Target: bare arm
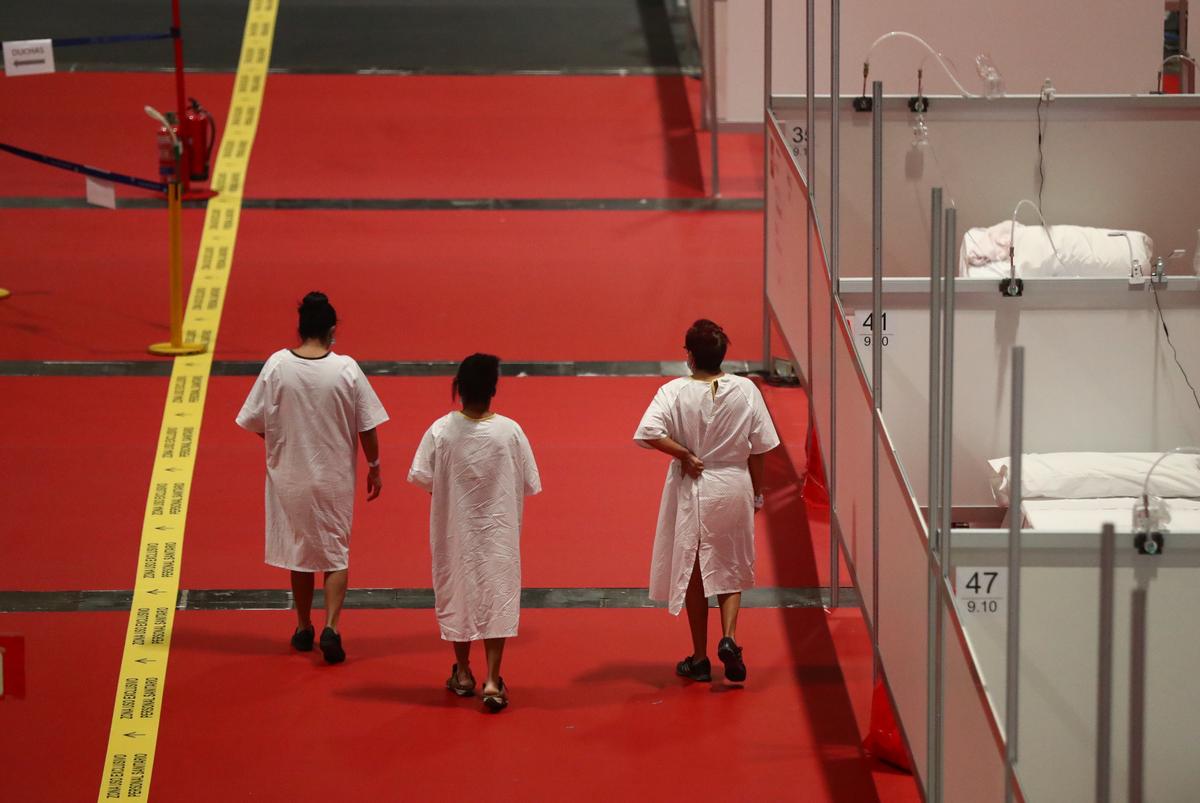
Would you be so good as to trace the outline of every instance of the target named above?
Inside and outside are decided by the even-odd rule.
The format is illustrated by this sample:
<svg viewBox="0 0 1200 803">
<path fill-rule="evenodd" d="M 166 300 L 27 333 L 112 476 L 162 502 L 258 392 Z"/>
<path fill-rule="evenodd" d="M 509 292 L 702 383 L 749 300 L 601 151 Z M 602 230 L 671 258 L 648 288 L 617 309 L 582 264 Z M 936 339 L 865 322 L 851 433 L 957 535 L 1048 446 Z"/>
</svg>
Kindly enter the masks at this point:
<svg viewBox="0 0 1200 803">
<path fill-rule="evenodd" d="M 750 454 L 748 461 L 748 466 L 754 495 L 756 496 L 763 494 L 763 481 L 765 461 L 765 454 Z"/>
<path fill-rule="evenodd" d="M 680 461 L 682 471 L 689 476 L 696 478 L 700 476 L 704 468 L 703 462 L 685 447 L 668 437 L 642 441 L 655 449 L 665 453 Z"/>
<path fill-rule="evenodd" d="M 377 430 L 373 428 L 359 433 L 359 439 L 365 457 L 369 464 L 379 462 L 379 444 Z M 368 501 L 373 500 L 379 496 L 382 488 L 381 470 L 379 465 L 369 466 L 367 481 Z"/>
<path fill-rule="evenodd" d="M 750 455 L 750 459 L 746 463 L 746 468 L 750 468 L 750 485 L 754 491 L 754 507 L 756 511 L 762 507 L 762 477 L 767 461 L 767 454 L 760 455 Z"/>
</svg>

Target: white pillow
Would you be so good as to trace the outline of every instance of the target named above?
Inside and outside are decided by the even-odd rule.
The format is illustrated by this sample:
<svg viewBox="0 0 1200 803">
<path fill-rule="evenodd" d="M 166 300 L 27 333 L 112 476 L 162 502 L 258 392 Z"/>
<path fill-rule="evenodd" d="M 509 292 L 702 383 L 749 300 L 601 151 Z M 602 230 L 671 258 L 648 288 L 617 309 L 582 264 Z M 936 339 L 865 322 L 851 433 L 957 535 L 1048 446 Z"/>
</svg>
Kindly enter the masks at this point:
<svg viewBox="0 0 1200 803">
<path fill-rule="evenodd" d="M 1067 452 L 1042 454 L 1029 453 L 1022 456 L 1022 497 L 1072 499 L 1115 497 L 1137 497 L 1141 495 L 1147 473 L 1162 452 L 1133 453 Z M 1162 497 L 1200 497 L 1200 456 L 1192 454 L 1171 454 L 1164 459 L 1154 471 L 1149 488 L 1151 494 Z M 991 485 L 998 504 L 1008 507 L 1010 492 L 1009 457 L 987 461 L 992 468 Z"/>
</svg>

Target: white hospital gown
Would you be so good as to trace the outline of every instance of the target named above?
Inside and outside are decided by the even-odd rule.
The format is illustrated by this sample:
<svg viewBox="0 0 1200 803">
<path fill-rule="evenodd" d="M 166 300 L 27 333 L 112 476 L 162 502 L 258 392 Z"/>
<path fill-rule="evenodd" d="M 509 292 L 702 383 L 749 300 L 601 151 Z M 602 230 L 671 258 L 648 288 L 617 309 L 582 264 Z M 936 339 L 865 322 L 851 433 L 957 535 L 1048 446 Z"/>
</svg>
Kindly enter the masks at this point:
<svg viewBox="0 0 1200 803">
<path fill-rule="evenodd" d="M 304 572 L 334 571 L 348 568 L 356 475 L 358 433 L 372 429 L 388 420 L 388 416 L 358 364 L 348 356 L 331 353 L 321 358 L 303 358 L 286 349 L 274 353 L 266 362 L 236 420 L 239 426 L 265 436 L 267 470 L 265 496 L 266 518 L 265 562 L 272 566 Z"/>
<path fill-rule="evenodd" d="M 524 497 L 541 492 L 539 473 L 528 440 L 517 422 L 497 414 L 478 421 L 455 411 L 435 421 L 422 438 L 407 479 L 431 493 L 430 539 L 436 611 L 442 638 L 454 642 L 517 636 L 519 622 L 521 582 L 519 543 Z"/>
<path fill-rule="evenodd" d="M 704 473 L 694 480 L 683 473 L 679 460 L 670 461 L 661 502 L 653 550 L 650 583 L 650 599 L 668 602 L 670 612 L 677 615 L 684 605 L 686 592 L 698 554 L 704 591 L 707 596 L 741 591 L 753 587 L 755 561 L 753 491 L 747 463 L 750 455 L 764 453 L 776 447 L 780 442 L 759 390 L 750 379 L 726 374 L 711 382 L 684 377 L 670 381 L 658 390 L 633 436 L 639 442 L 669 437 L 684 446 L 704 462 Z"/>
</svg>

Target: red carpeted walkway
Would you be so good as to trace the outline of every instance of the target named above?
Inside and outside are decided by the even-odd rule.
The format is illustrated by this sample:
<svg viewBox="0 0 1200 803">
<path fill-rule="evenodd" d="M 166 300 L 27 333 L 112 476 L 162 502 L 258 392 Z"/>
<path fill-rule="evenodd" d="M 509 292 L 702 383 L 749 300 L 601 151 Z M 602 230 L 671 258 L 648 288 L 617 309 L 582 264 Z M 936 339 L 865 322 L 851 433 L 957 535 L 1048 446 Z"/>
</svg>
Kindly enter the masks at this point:
<svg viewBox="0 0 1200 803">
<path fill-rule="evenodd" d="M 703 197 L 708 191 L 710 160 L 708 135 L 694 133 L 700 88 L 697 80 L 679 77 L 419 76 L 344 76 L 272 75 L 246 186 L 248 198 L 578 198 Z M 157 167 L 155 125 L 141 110 L 146 103 L 167 111 L 174 106 L 173 86 L 170 74 L 78 73 L 0 81 L 0 109 L 21 109 L 21 113 L 0 115 L 0 141 L 119 172 L 155 179 Z M 83 178 L 1 153 L 4 196 L 83 196 Z M 761 193 L 762 141 L 759 135 L 727 134 L 720 137 L 723 194 L 734 196 Z M 187 90 L 224 121 L 232 82 L 229 75 L 189 74 Z M 143 190 L 120 189 L 121 197 L 149 197 Z M 97 121 L 80 137 L 79 120 Z"/>
<path fill-rule="evenodd" d="M 260 360 L 294 336 L 294 304 L 308 289 L 321 288 L 333 298 L 342 317 L 338 346 L 360 359 L 447 360 L 486 348 L 510 360 L 682 360 L 682 331 L 699 315 L 722 321 L 733 340 L 730 359 L 755 359 L 761 347 L 761 215 L 751 212 L 703 212 L 245 211 L 217 351 L 218 359 Z M 147 359 L 146 345 L 165 339 L 167 307 L 166 214 L 150 210 L 4 210 L 0 217 L 0 241 L 22 254 L 0 266 L 0 284 L 15 293 L 0 306 L 0 359 Z M 194 265 L 202 212 L 185 211 L 186 266 Z"/>
<path fill-rule="evenodd" d="M 752 674 L 744 687 L 682 683 L 671 671 L 688 646 L 686 623 L 660 609 L 528 609 L 504 664 L 514 706 L 491 719 L 441 688 L 452 659 L 429 610 L 350 610 L 342 621 L 350 660 L 336 668 L 288 650 L 291 611 L 181 611 L 176 620 L 152 790 L 154 800 L 457 800 L 476 795 L 499 801 L 702 799 L 840 801 L 915 801 L 914 782 L 866 760 L 858 746 L 865 728 L 871 676 L 870 643 L 857 610 L 747 609 L 738 630 Z M 733 340 L 730 359 L 759 358 L 762 218 L 757 212 L 569 211 L 307 211 L 244 210 L 216 355 L 222 360 L 259 360 L 292 342 L 295 300 L 314 287 L 330 293 L 341 314 L 337 349 L 364 360 L 454 360 L 481 348 L 513 361 L 678 360 L 685 326 L 701 314 L 722 321 Z M 698 198 L 709 189 L 707 136 L 696 131 L 699 82 L 684 78 L 271 76 L 247 183 L 250 198 Z M 167 379 L 120 377 L 0 377 L 2 552 L 0 591 L 130 589 Z M 512 377 L 503 379 L 495 408 L 523 424 L 539 460 L 546 492 L 528 502 L 522 554 L 526 587 L 644 587 L 666 458 L 634 447 L 629 436 L 661 377 Z M 5 208 L 0 213 L 0 285 L 15 292 L 0 304 L 0 360 L 145 360 L 145 345 L 165 337 L 166 223 L 164 212 Z M 127 613 L 2 613 L 0 631 L 27 637 L 27 696 L 0 701 L 0 798 L 32 801 L 91 800 L 99 786 Z M 262 443 L 232 423 L 253 378 L 217 376 L 210 383 L 180 572 L 182 589 L 282 589 L 285 573 L 262 565 Z M 154 127 L 140 108 L 173 104 L 169 75 L 83 73 L 0 81 L 0 130 L 0 141 L 151 178 L 156 166 Z M 378 377 L 371 379 L 393 419 L 382 428 L 385 488 L 379 501 L 357 504 L 351 582 L 358 587 L 428 587 L 428 498 L 403 480 L 419 436 L 450 404 L 447 378 Z M 757 534 L 759 585 L 797 587 L 828 585 L 828 524 L 805 484 L 808 405 L 799 389 L 766 389 L 786 447 L 769 456 L 767 504 Z M 82 179 L 0 154 L 3 197 L 82 197 Z M 758 135 L 722 137 L 722 186 L 730 196 L 759 192 L 762 161 Z M 224 119 L 231 76 L 189 75 L 189 90 Z M 185 212 L 186 266 L 193 264 L 202 212 Z"/>
</svg>

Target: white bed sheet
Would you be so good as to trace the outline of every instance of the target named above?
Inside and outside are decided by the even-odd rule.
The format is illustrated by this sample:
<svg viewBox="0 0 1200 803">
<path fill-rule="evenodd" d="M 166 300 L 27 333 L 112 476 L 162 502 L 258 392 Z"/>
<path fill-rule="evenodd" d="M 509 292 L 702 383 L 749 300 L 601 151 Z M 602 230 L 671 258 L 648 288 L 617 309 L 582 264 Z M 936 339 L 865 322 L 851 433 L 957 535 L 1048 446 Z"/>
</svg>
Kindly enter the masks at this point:
<svg viewBox="0 0 1200 803">
<path fill-rule="evenodd" d="M 1021 505 L 1026 526 L 1039 530 L 1075 532 L 1099 532 L 1105 523 L 1112 523 L 1118 533 L 1132 533 L 1132 512 L 1135 501 L 1134 496 L 1084 499 L 1037 499 L 1025 500 Z M 1172 517 L 1166 528 L 1171 532 L 1200 532 L 1200 499 L 1170 498 L 1163 501 Z"/>
</svg>

